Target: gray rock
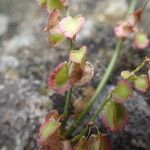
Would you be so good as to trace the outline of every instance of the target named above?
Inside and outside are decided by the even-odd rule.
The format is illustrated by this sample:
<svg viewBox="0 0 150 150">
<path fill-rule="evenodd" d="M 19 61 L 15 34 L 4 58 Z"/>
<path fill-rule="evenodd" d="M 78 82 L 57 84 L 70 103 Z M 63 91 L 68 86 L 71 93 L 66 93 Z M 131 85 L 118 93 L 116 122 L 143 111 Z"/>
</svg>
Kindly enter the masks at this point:
<svg viewBox="0 0 150 150">
<path fill-rule="evenodd" d="M 0 14 L 0 36 L 4 35 L 8 30 L 9 23 L 9 19 L 6 15 L 2 14 Z"/>
</svg>

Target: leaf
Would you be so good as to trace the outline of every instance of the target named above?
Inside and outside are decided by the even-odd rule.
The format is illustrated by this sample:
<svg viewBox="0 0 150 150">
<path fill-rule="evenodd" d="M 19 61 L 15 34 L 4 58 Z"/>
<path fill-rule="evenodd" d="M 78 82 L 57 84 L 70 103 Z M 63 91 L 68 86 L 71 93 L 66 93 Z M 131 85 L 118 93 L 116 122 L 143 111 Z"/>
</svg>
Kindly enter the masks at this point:
<svg viewBox="0 0 150 150">
<path fill-rule="evenodd" d="M 51 136 L 59 129 L 60 125 L 60 123 L 55 121 L 56 120 L 50 120 L 46 122 L 41 125 L 39 133 L 40 141 L 42 142 L 46 142 L 50 136 Z"/>
<path fill-rule="evenodd" d="M 49 37 L 49 41 L 52 46 L 57 46 L 65 40 L 65 38 L 62 34 L 56 33 L 52 34 L 50 34 Z"/>
<path fill-rule="evenodd" d="M 135 36 L 134 44 L 136 48 L 143 49 L 149 46 L 150 44 L 147 34 L 142 32 L 138 32 Z"/>
<path fill-rule="evenodd" d="M 83 26 L 85 22 L 85 18 L 81 16 L 76 17 L 72 18 L 71 16 L 67 16 L 69 17 L 65 17 L 60 23 L 60 28 L 61 32 L 65 35 L 63 36 L 70 38 L 74 38 L 79 31 L 80 31 Z"/>
<path fill-rule="evenodd" d="M 106 127 L 108 127 L 111 131 L 115 131 L 120 130 L 124 127 L 127 122 L 127 113 L 125 108 L 122 104 L 116 103 L 112 101 L 109 101 L 106 105 L 103 112 L 102 116 L 102 120 Z"/>
<path fill-rule="evenodd" d="M 126 101 L 127 101 L 127 100 L 131 95 L 132 97 L 133 92 L 132 88 L 130 84 L 127 80 L 120 80 L 122 81 L 118 82 L 117 86 L 112 92 L 112 100 L 116 101 L 114 102 L 122 103 Z"/>
<path fill-rule="evenodd" d="M 150 83 L 147 75 L 141 75 L 140 77 L 139 75 L 135 81 L 135 88 L 139 91 L 143 92 L 143 93 L 147 92 L 150 87 Z"/>
<path fill-rule="evenodd" d="M 60 20 L 61 15 L 59 10 L 55 9 L 53 11 L 49 13 L 49 16 L 46 28 L 45 27 L 44 31 L 49 31 L 56 26 L 57 26 Z"/>
<path fill-rule="evenodd" d="M 75 86 L 81 86 L 87 83 L 93 78 L 94 72 L 94 68 L 92 64 L 87 61 L 85 67 L 82 77 L 79 81 L 75 83 Z"/>
<path fill-rule="evenodd" d="M 76 63 L 81 64 L 85 61 L 87 54 L 87 48 L 88 47 L 84 46 L 82 47 L 78 50 L 71 50 L 70 53 L 69 60 L 72 62 Z"/>
<path fill-rule="evenodd" d="M 98 135 L 91 135 L 89 139 L 88 138 L 87 150 L 111 150 L 111 147 L 110 140 L 109 140 L 107 135 L 105 134 L 100 134 Z"/>
<path fill-rule="evenodd" d="M 69 80 L 69 75 L 68 70 L 69 72 L 68 63 L 66 62 L 62 62 L 64 63 L 59 64 L 55 69 L 50 75 L 48 81 L 49 88 L 53 90 L 55 92 L 59 94 L 62 94 L 70 89 L 71 87 Z"/>
<path fill-rule="evenodd" d="M 61 11 L 62 11 L 64 7 L 63 8 L 63 4 L 61 0 L 47 0 L 47 6 L 49 10 L 52 10 L 57 9 Z"/>
</svg>

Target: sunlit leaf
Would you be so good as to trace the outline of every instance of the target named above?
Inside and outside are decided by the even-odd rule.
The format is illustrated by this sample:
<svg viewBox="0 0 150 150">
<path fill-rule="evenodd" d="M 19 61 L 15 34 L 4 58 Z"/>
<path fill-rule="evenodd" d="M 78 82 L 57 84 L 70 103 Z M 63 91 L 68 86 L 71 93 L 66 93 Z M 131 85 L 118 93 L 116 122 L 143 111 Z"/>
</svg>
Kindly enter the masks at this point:
<svg viewBox="0 0 150 150">
<path fill-rule="evenodd" d="M 130 83 L 126 80 L 122 80 L 119 82 L 118 83 L 116 87 L 112 92 L 112 99 L 117 102 L 120 103 L 122 103 L 126 101 L 126 99 L 127 101 L 129 97 L 132 96 L 133 92 L 133 90 Z"/>
<path fill-rule="evenodd" d="M 68 63 L 66 62 L 62 62 L 64 63 L 59 64 L 55 69 L 50 75 L 48 81 L 49 88 L 53 90 L 55 92 L 59 94 L 61 94 L 69 90 L 71 87 L 69 80 L 69 75 L 68 70 L 69 72 Z"/>
<path fill-rule="evenodd" d="M 106 105 L 103 112 L 102 116 L 102 120 L 106 127 L 108 127 L 111 131 L 115 131 L 120 130 L 123 128 L 127 121 L 127 113 L 125 107 L 121 104 L 117 103 L 113 101 L 109 101 Z"/>
<path fill-rule="evenodd" d="M 140 77 L 139 75 L 135 81 L 135 88 L 139 91 L 143 92 L 143 93 L 147 92 L 150 87 L 150 83 L 147 75 L 141 75 Z"/>
<path fill-rule="evenodd" d="M 85 20 L 85 18 L 81 16 L 75 17 L 73 18 L 70 16 L 66 17 L 60 22 L 60 29 L 62 33 L 63 33 L 65 37 L 71 38 L 75 38 L 73 37 L 77 35 L 76 34 L 80 31 L 84 24 Z"/>
</svg>

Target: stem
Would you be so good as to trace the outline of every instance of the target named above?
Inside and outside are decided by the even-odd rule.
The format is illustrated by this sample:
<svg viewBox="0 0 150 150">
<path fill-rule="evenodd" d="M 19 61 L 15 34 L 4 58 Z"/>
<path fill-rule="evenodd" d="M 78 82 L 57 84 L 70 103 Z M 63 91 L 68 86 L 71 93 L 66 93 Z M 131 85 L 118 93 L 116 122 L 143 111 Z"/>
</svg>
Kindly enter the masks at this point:
<svg viewBox="0 0 150 150">
<path fill-rule="evenodd" d="M 99 114 L 103 109 L 106 104 L 108 103 L 111 98 L 111 95 L 109 95 L 104 101 L 100 106 L 99 104 L 99 106 L 91 120 L 91 122 L 95 123 L 96 119 Z M 76 142 L 84 135 L 86 135 L 89 129 L 88 125 L 80 134 L 71 139 L 71 143 L 75 143 Z"/>
<path fill-rule="evenodd" d="M 68 138 L 73 131 L 77 128 L 86 116 L 89 111 L 92 107 L 94 103 L 103 90 L 111 74 L 115 66 L 119 55 L 122 49 L 123 49 L 124 41 L 120 39 L 117 43 L 115 50 L 110 62 L 104 75 L 96 90 L 95 94 L 93 96 L 87 104 L 81 114 L 73 123 L 66 132 L 64 136 Z M 137 0 L 132 0 L 129 10 L 128 15 L 132 13 L 134 10 L 137 3 Z"/>
</svg>

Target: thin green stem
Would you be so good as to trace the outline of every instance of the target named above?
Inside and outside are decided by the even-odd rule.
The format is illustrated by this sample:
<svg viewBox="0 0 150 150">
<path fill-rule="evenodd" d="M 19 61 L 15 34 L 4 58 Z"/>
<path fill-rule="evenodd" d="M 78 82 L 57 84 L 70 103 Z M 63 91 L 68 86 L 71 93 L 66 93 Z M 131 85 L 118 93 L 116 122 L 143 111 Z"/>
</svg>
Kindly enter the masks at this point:
<svg viewBox="0 0 150 150">
<path fill-rule="evenodd" d="M 103 102 L 101 105 L 100 104 L 94 115 L 90 121 L 94 123 L 95 123 L 97 117 L 103 109 L 106 104 L 108 103 L 111 98 L 111 93 Z M 89 129 L 88 125 L 80 134 L 71 139 L 71 143 L 74 143 L 78 141 L 82 136 L 87 134 Z"/>
<path fill-rule="evenodd" d="M 69 137 L 74 130 L 76 130 L 76 129 L 80 124 L 86 116 L 89 111 L 92 107 L 94 103 L 97 99 L 103 90 L 112 72 L 115 67 L 117 61 L 120 53 L 121 53 L 122 48 L 123 50 L 124 41 L 120 39 L 117 43 L 115 50 L 110 62 L 104 75 L 102 79 L 97 88 L 95 93 L 88 103 L 86 105 L 80 116 L 77 118 L 69 128 L 64 135 L 67 139 Z M 131 14 L 134 10 L 137 3 L 137 0 L 132 0 L 128 15 Z"/>
</svg>

